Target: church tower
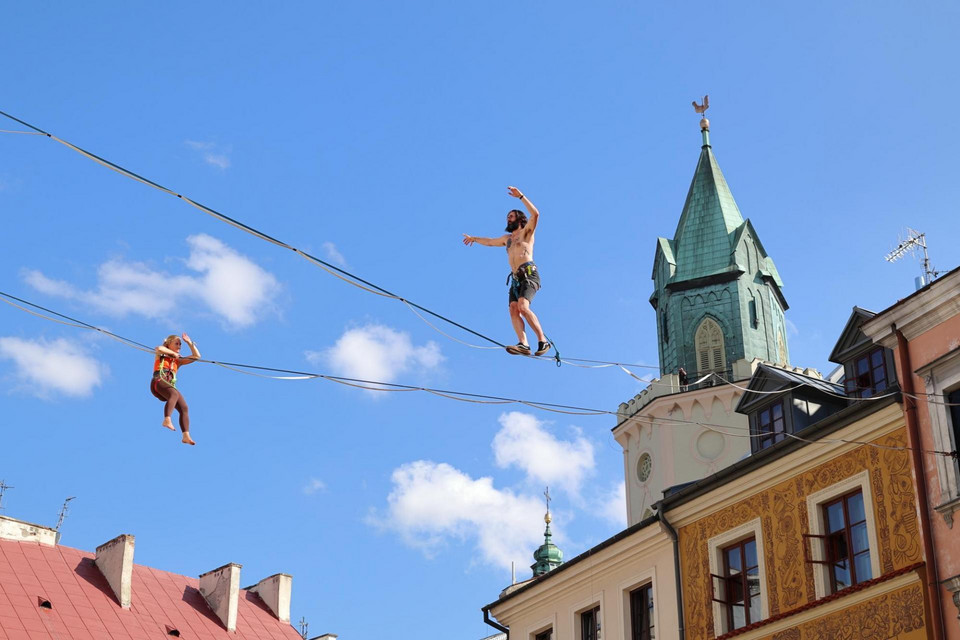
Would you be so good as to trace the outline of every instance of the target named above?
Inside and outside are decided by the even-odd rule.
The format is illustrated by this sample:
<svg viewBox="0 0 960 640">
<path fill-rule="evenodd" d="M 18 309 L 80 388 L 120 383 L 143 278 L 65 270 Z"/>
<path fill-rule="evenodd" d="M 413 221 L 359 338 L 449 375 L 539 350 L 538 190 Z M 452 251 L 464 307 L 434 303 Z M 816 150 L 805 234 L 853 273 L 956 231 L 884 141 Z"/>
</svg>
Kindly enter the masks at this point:
<svg viewBox="0 0 960 640">
<path fill-rule="evenodd" d="M 768 256 L 750 220 L 744 220 L 716 160 L 710 142 L 709 120 L 701 119 L 702 148 L 697 165 L 673 239 L 658 238 L 653 269 L 654 291 L 649 300 L 656 311 L 661 375 L 676 373 L 682 366 L 692 381 L 712 371 L 732 380 L 734 362 L 751 361 L 755 358 L 784 365 L 789 363 L 784 311 L 789 307 L 781 291 L 783 284 L 772 259 Z M 706 108 L 695 105 L 701 114 Z"/>
</svg>

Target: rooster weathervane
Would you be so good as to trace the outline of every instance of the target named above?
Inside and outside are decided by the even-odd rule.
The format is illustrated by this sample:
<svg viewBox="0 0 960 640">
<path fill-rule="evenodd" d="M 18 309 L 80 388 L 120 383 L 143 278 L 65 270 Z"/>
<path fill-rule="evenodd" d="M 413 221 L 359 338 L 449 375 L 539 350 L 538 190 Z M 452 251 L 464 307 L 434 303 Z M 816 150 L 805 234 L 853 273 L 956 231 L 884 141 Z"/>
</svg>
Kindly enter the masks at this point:
<svg viewBox="0 0 960 640">
<path fill-rule="evenodd" d="M 703 115 L 709 107 L 709 96 L 706 94 L 703 98 L 703 105 L 698 105 L 696 101 L 693 101 L 692 104 L 694 108 L 696 113 Z"/>
</svg>

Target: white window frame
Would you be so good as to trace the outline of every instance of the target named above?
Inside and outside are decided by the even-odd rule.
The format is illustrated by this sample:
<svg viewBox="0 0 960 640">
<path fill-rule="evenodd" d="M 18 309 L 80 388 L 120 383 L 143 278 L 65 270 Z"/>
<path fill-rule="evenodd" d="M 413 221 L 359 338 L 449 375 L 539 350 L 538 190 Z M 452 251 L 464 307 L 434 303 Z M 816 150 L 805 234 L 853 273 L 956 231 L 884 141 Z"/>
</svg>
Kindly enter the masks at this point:
<svg viewBox="0 0 960 640">
<path fill-rule="evenodd" d="M 574 640 L 582 640 L 582 634 L 580 617 L 582 613 L 599 607 L 598 619 L 600 623 L 601 631 L 601 638 L 605 629 L 604 612 L 605 608 L 603 604 L 604 598 L 604 590 L 601 591 L 575 604 L 571 611 L 571 625 Z"/>
<path fill-rule="evenodd" d="M 526 632 L 526 636 L 528 640 L 535 640 L 537 635 L 549 629 L 553 631 L 553 638 L 556 640 L 557 636 L 557 618 L 555 612 L 554 614 L 541 619 L 533 624 L 528 626 Z"/>
<path fill-rule="evenodd" d="M 945 403 L 945 394 L 953 391 L 960 387 L 960 347 L 926 366 L 918 369 L 916 373 L 924 379 L 928 411 L 931 423 L 931 430 L 938 451 L 956 451 L 958 443 L 954 441 L 953 431 L 950 414 Z M 960 468 L 957 460 L 943 456 L 935 456 L 936 460 L 940 490 L 940 504 L 935 507 L 944 518 L 948 526 L 952 529 L 954 512 L 960 509 Z"/>
<path fill-rule="evenodd" d="M 761 620 L 767 619 L 769 615 L 769 609 L 764 547 L 761 519 L 757 518 L 709 539 L 708 546 L 710 573 L 716 575 L 721 575 L 723 564 L 722 552 L 724 548 L 752 537 L 756 542 L 760 588 Z M 725 628 L 725 615 L 724 606 L 717 602 L 711 601 L 713 611 L 714 635 L 718 637 L 732 630 Z M 715 579 L 711 576 L 711 594 L 716 587 Z"/>
<path fill-rule="evenodd" d="M 656 570 L 655 566 L 637 574 L 629 580 L 620 583 L 617 587 L 620 596 L 618 600 L 619 610 L 619 617 L 622 622 L 622 638 L 628 639 L 631 626 L 630 592 L 647 584 L 651 585 L 654 603 L 653 612 L 653 620 L 654 630 L 659 629 L 658 608 L 658 601 Z"/>
<path fill-rule="evenodd" d="M 863 498 L 868 537 L 870 548 L 870 559 L 872 578 L 881 577 L 880 557 L 873 498 L 870 483 L 869 471 L 865 470 L 844 480 L 807 496 L 806 501 L 810 534 L 826 535 L 826 524 L 824 520 L 822 505 L 859 489 Z M 817 600 L 830 594 L 830 581 L 829 566 L 813 563 L 815 594 Z M 804 544 L 808 545 L 812 560 L 825 561 L 823 544 L 816 544 L 823 539 L 817 538 L 804 538 Z"/>
</svg>

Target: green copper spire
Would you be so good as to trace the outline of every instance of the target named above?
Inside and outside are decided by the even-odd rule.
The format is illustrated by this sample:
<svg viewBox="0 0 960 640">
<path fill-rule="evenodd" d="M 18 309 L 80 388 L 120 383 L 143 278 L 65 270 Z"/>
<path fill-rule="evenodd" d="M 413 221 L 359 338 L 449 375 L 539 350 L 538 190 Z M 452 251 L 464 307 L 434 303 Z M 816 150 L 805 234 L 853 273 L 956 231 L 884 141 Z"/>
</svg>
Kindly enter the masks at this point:
<svg viewBox="0 0 960 640">
<path fill-rule="evenodd" d="M 700 121 L 702 142 L 701 151 L 673 239 L 658 238 L 652 276 L 655 288 L 649 300 L 657 313 L 661 374 L 675 373 L 682 367 L 688 374 L 714 372 L 731 375 L 733 362 L 757 359 L 778 363 L 789 364 L 784 313 L 788 306 L 782 292 L 783 283 L 771 257 L 767 253 L 751 221 L 744 219 L 713 153 L 710 138 L 710 123 L 704 116 Z M 705 95 L 703 105 L 693 102 L 696 112 L 702 115 L 709 105 Z"/>
<path fill-rule="evenodd" d="M 559 566 L 563 561 L 563 555 L 561 550 L 557 546 L 552 543 L 552 537 L 550 526 L 552 519 L 549 509 L 549 490 L 548 487 L 544 494 L 547 502 L 547 510 L 544 518 L 546 525 L 544 535 L 544 543 L 535 551 L 533 555 L 536 562 L 531 566 L 534 577 L 542 575 Z"/>
</svg>

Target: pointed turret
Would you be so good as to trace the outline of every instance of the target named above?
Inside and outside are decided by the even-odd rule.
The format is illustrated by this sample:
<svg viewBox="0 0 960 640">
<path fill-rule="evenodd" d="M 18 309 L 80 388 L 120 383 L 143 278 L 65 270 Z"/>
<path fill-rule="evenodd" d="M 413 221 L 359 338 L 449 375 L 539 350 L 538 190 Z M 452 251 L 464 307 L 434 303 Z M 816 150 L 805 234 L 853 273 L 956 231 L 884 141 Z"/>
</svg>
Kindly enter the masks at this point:
<svg viewBox="0 0 960 640">
<path fill-rule="evenodd" d="M 676 373 L 682 366 L 691 377 L 714 372 L 730 377 L 734 362 L 758 359 L 788 365 L 785 318 L 782 313 L 789 307 L 782 293 L 783 283 L 772 260 L 767 254 L 750 220 L 743 218 L 712 150 L 709 121 L 705 117 L 700 120 L 702 144 L 699 158 L 673 239 L 658 238 L 652 277 L 656 287 L 649 300 L 657 312 L 661 374 Z M 704 105 L 693 105 L 701 115 L 709 106 L 705 96 Z"/>
<path fill-rule="evenodd" d="M 732 241 L 736 230 L 745 222 L 714 155 L 709 140 L 709 121 L 704 117 L 701 121 L 702 144 L 701 152 L 672 243 L 677 265 L 675 281 L 683 281 L 728 271 L 731 266 Z"/>
</svg>

